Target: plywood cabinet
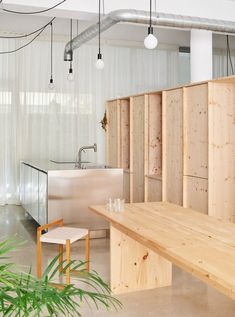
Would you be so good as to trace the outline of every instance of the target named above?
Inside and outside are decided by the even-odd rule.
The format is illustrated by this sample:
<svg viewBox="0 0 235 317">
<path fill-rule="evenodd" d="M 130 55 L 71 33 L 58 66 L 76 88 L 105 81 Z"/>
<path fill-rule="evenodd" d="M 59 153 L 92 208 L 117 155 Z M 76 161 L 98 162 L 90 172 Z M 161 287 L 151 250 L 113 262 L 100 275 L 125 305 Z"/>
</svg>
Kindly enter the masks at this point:
<svg viewBox="0 0 235 317">
<path fill-rule="evenodd" d="M 162 126 L 163 138 L 163 157 L 162 161 L 163 167 L 163 200 L 171 202 L 177 204 L 182 205 L 183 201 L 183 89 L 181 88 L 163 92 L 163 122 Z"/>
<path fill-rule="evenodd" d="M 147 106 L 148 106 L 147 101 L 147 95 L 142 95 L 140 96 L 132 97 L 131 100 L 130 128 L 131 126 L 130 135 L 130 140 L 132 145 L 131 147 L 130 166 L 130 170 L 132 173 L 132 177 L 131 200 L 133 202 L 144 202 L 144 185 L 145 157 L 146 153 L 145 152 L 145 125 Z"/>
<path fill-rule="evenodd" d="M 235 82 L 213 82 L 209 83 L 209 153 L 209 215 L 235 222 Z"/>
<path fill-rule="evenodd" d="M 106 106 L 108 122 L 106 144 L 106 162 L 108 165 L 122 167 L 124 170 L 124 182 L 125 200 L 133 202 L 143 202 L 149 199 L 157 201 L 161 200 L 162 190 L 161 186 L 162 158 L 161 154 L 162 148 L 161 140 L 162 131 L 161 124 L 162 116 L 161 93 L 155 93 L 140 95 L 108 102 Z M 153 181 L 148 179 L 152 177 L 158 176 L 158 180 Z"/>
<path fill-rule="evenodd" d="M 107 155 L 107 162 L 122 167 L 127 171 L 125 178 L 125 190 L 128 201 L 134 202 L 163 200 L 192 208 L 202 213 L 235 222 L 235 77 L 228 77 L 196 84 L 119 99 L 108 102 L 108 116 L 109 126 L 107 134 L 107 145 L 109 149 Z"/>
</svg>

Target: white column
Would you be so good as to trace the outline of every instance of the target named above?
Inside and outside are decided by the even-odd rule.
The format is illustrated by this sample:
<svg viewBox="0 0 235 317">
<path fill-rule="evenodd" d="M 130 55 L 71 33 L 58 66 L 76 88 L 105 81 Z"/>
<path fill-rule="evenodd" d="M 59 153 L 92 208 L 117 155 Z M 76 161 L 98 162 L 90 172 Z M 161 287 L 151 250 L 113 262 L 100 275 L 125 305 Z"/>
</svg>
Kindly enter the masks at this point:
<svg viewBox="0 0 235 317">
<path fill-rule="evenodd" d="M 210 31 L 193 29 L 191 30 L 190 55 L 191 61 L 190 59 L 191 71 L 191 83 L 201 81 L 212 79 L 212 57 L 213 59 L 212 50 L 212 32 Z"/>
</svg>

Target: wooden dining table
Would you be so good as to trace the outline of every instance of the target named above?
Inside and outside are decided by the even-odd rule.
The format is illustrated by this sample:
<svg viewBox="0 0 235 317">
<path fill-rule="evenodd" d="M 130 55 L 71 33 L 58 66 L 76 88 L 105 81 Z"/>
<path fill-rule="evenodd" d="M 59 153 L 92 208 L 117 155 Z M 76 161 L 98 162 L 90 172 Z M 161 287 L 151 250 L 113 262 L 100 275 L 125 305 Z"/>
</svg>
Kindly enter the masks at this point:
<svg viewBox="0 0 235 317">
<path fill-rule="evenodd" d="M 123 212 L 109 212 L 106 206 L 90 206 L 90 209 L 110 222 L 110 261 L 111 271 L 110 282 L 112 291 L 116 294 L 167 286 L 172 284 L 172 263 L 203 281 L 231 298 L 235 300 L 235 227 L 233 223 L 223 221 L 177 205 L 165 202 L 149 202 L 147 203 L 136 203 L 126 204 Z"/>
</svg>

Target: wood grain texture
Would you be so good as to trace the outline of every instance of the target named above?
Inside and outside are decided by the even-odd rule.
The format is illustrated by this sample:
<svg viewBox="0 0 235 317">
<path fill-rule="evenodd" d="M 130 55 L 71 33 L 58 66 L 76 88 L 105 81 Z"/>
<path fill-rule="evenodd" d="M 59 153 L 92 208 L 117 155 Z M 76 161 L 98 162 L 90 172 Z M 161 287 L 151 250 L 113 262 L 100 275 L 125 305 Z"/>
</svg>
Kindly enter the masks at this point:
<svg viewBox="0 0 235 317">
<path fill-rule="evenodd" d="M 184 201 L 183 206 L 187 208 L 192 208 L 193 210 L 198 211 L 205 214 L 208 214 L 208 180 L 203 178 L 194 177 L 188 176 L 184 176 Z"/>
<path fill-rule="evenodd" d="M 215 82 L 217 83 L 209 83 L 209 215 L 235 222 L 235 84 L 223 83 Z"/>
<path fill-rule="evenodd" d="M 162 201 L 162 180 L 157 178 L 151 177 L 146 177 L 147 189 L 147 193 L 148 193 L 147 197 L 147 201 L 149 202 L 153 202 Z"/>
<path fill-rule="evenodd" d="M 235 225 L 194 211 L 188 208 L 184 208 L 180 206 L 164 202 L 155 202 L 151 203 L 126 204 L 125 209 L 123 213 L 111 213 L 106 210 L 105 206 L 90 206 L 91 209 L 111 222 L 116 229 L 175 264 L 231 298 L 235 300 Z"/>
<path fill-rule="evenodd" d="M 184 89 L 184 175 L 201 177 L 208 178 L 208 84 L 203 84 L 205 85 L 201 85 L 185 88 Z"/>
<path fill-rule="evenodd" d="M 163 113 L 162 124 L 162 171 L 163 200 L 181 205 L 183 204 L 183 89 L 174 89 L 176 90 L 164 91 L 163 94 L 163 100 L 162 109 Z"/>
<path fill-rule="evenodd" d="M 140 290 L 144 290 L 171 285 L 172 277 L 172 264 L 165 259 L 128 236 L 115 228 L 115 226 L 111 226 L 110 233 L 110 247 L 111 283 L 111 289 L 114 294 L 126 293 Z"/>
<path fill-rule="evenodd" d="M 114 100 L 116 101 L 108 102 L 106 108 L 108 125 L 107 123 L 106 146 L 106 161 L 109 166 L 115 167 L 119 167 L 120 163 L 120 101 L 118 100 Z"/>
<path fill-rule="evenodd" d="M 133 202 L 144 202 L 144 179 L 145 157 L 145 115 L 146 101 L 146 97 L 144 94 L 143 96 L 133 97 L 132 119 L 133 128 L 132 133 L 132 145 L 133 153 L 132 151 L 133 169 L 133 190 L 132 188 L 133 194 Z"/>
<path fill-rule="evenodd" d="M 120 166 L 124 169 L 129 169 L 130 167 L 130 104 L 129 99 L 121 99 L 120 102 Z"/>
<path fill-rule="evenodd" d="M 123 176 L 123 198 L 124 198 L 126 203 L 129 203 L 130 201 L 130 172 L 124 171 Z"/>
<path fill-rule="evenodd" d="M 148 97 L 148 154 L 147 175 L 153 175 L 151 174 L 162 175 L 162 101 L 161 94 L 150 94 Z"/>
</svg>

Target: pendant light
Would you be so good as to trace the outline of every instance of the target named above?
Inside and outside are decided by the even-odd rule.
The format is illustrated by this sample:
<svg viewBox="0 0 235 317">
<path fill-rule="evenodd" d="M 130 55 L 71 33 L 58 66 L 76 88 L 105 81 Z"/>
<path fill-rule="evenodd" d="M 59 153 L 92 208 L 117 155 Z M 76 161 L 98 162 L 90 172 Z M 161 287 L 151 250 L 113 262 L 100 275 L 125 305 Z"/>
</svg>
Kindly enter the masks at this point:
<svg viewBox="0 0 235 317">
<path fill-rule="evenodd" d="M 70 82 L 74 80 L 73 69 L 72 65 L 73 59 L 73 55 L 72 58 L 70 62 L 69 72 L 67 78 L 69 82 L 70 80 Z M 72 28 L 73 26 L 73 21 L 74 20 L 70 19 L 70 41 L 72 47 L 72 36 L 73 30 Z M 72 53 L 72 48 L 71 46 L 71 51 Z"/>
<path fill-rule="evenodd" d="M 152 49 L 156 48 L 156 47 L 158 43 L 158 42 L 157 38 L 153 35 L 152 18 L 152 0 L 150 0 L 150 24 L 148 28 L 148 35 L 145 39 L 144 42 L 144 46 L 148 49 Z"/>
<path fill-rule="evenodd" d="M 102 70 L 104 67 L 104 60 L 103 62 L 100 46 L 100 21 L 101 11 L 100 13 L 101 9 L 101 5 L 100 0 L 99 1 L 99 23 L 98 21 L 99 27 L 99 50 L 96 63 L 95 64 L 95 65 L 98 70 Z"/>
<path fill-rule="evenodd" d="M 50 63 L 51 63 L 50 68 L 51 68 L 50 81 L 48 87 L 48 88 L 52 90 L 56 87 L 55 86 L 53 79 L 53 23 L 50 24 L 51 28 L 51 53 L 50 51 L 51 56 Z"/>
</svg>

